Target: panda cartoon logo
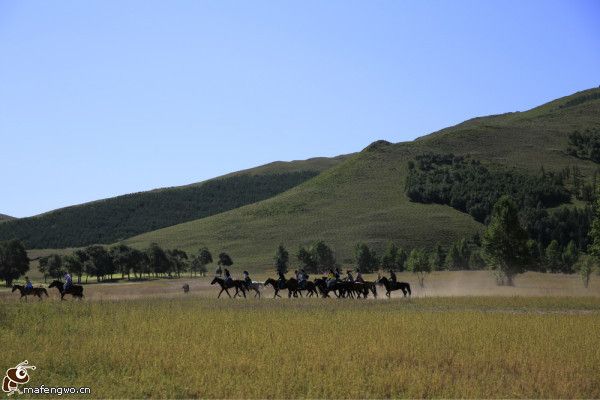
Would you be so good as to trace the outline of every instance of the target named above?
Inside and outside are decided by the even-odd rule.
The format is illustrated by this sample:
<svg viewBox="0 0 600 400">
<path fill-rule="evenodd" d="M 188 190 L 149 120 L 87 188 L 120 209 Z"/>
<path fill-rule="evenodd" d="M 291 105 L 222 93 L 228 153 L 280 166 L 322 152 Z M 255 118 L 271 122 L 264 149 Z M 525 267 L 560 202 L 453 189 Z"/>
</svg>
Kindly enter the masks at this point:
<svg viewBox="0 0 600 400">
<path fill-rule="evenodd" d="M 33 365 L 29 365 L 28 360 L 25 360 L 13 368 L 9 368 L 6 372 L 6 374 L 3 380 L 2 389 L 4 392 L 8 393 L 8 397 L 16 392 L 20 394 L 23 393 L 18 389 L 19 385 L 23 385 L 29 381 L 28 369 L 34 370 L 37 368 Z"/>
</svg>

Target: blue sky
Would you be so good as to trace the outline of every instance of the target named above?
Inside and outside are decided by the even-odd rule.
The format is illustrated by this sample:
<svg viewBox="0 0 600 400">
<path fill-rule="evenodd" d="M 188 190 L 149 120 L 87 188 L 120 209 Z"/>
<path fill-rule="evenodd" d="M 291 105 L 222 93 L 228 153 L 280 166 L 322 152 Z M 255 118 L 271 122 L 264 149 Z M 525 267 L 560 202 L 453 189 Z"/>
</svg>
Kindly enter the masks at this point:
<svg viewBox="0 0 600 400">
<path fill-rule="evenodd" d="M 335 155 L 358 151 L 377 139 L 406 141 L 475 116 L 523 110 L 576 91 L 600 85 L 600 1 L 306 1 L 42 1 L 0 0 L 0 163 L 3 173 L 0 197 L 0 213 L 23 217 L 65 206 L 131 192 L 190 183 L 273 161 Z"/>
</svg>

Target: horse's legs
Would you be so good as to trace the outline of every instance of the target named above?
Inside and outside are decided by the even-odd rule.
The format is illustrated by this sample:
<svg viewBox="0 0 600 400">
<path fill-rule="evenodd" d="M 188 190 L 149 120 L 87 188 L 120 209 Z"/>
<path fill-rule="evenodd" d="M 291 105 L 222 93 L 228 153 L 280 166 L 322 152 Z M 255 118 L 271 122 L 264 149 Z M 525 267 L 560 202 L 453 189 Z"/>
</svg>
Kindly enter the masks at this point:
<svg viewBox="0 0 600 400">
<path fill-rule="evenodd" d="M 219 293 L 217 298 L 220 298 L 221 295 L 224 290 L 223 287 Z"/>
</svg>

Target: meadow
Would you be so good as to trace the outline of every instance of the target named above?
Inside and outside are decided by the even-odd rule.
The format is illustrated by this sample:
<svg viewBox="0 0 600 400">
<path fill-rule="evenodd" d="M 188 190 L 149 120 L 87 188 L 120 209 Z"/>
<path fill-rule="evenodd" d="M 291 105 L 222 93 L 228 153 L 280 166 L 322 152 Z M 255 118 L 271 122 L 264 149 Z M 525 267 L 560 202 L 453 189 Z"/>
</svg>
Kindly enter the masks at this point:
<svg viewBox="0 0 600 400">
<path fill-rule="evenodd" d="M 460 291 L 457 282 L 483 282 L 483 273 L 461 274 L 452 282 L 450 273 L 431 277 L 427 291 L 415 288 L 415 297 L 371 300 L 331 299 L 271 299 L 268 291 L 264 299 L 215 299 L 217 290 L 202 279 L 157 280 L 143 283 L 87 285 L 88 300 L 59 302 L 52 291 L 50 300 L 19 302 L 4 289 L 0 295 L 0 340 L 5 368 L 27 359 L 38 368 L 30 373 L 30 385 L 91 387 L 91 398 L 201 397 L 206 398 L 364 398 L 419 397 L 600 398 L 600 289 L 593 284 L 586 291 L 569 280 L 575 276 L 528 274 L 517 280 L 517 286 L 495 292 L 482 289 L 487 295 L 467 296 L 469 285 L 464 283 Z M 183 295 L 180 284 L 185 281 L 193 286 L 189 295 Z M 554 292 L 557 296 L 539 295 Z"/>
</svg>

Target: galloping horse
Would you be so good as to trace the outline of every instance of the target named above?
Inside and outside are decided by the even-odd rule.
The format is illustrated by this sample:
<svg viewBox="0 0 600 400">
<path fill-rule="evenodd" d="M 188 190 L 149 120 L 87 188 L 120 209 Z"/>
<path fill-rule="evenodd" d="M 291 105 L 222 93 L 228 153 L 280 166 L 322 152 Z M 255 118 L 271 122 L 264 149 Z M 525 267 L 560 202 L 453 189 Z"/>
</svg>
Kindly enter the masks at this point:
<svg viewBox="0 0 600 400">
<path fill-rule="evenodd" d="M 253 282 L 246 286 L 247 290 L 250 292 L 251 290 L 255 291 L 255 293 L 254 297 L 261 297 L 261 291 L 264 285 L 263 284 L 263 283 L 255 281 L 251 281 Z"/>
<path fill-rule="evenodd" d="M 302 291 L 306 290 L 307 292 L 307 297 L 311 297 L 314 295 L 319 296 L 315 283 L 308 280 L 304 282 L 304 286 L 299 283 L 296 291 L 302 298 Z"/>
<path fill-rule="evenodd" d="M 272 278 L 268 278 L 264 284 L 266 286 L 271 285 L 274 289 L 274 298 L 281 297 L 278 292 L 283 289 L 288 289 L 288 298 L 291 298 L 292 296 L 297 297 L 298 283 L 297 279 L 290 279 L 284 282 L 281 282 Z"/>
<path fill-rule="evenodd" d="M 224 290 L 231 299 L 231 296 L 228 289 L 235 288 L 234 298 L 238 296 L 240 291 L 241 291 L 245 299 L 246 297 L 246 287 L 244 282 L 240 280 L 231 280 L 230 283 L 225 283 L 225 279 L 215 276 L 213 280 L 211 281 L 211 285 L 214 285 L 216 283 L 220 285 L 221 289 L 219 293 L 217 298 L 219 298 Z"/>
<path fill-rule="evenodd" d="M 84 297 L 83 292 L 83 286 L 79 285 L 71 285 L 71 286 L 64 294 L 63 291 L 64 286 L 63 282 L 56 280 L 54 280 L 49 286 L 49 288 L 56 287 L 59 292 L 61 296 L 61 300 L 64 300 L 64 295 L 69 294 L 70 294 L 75 298 L 76 296 L 80 300 Z"/>
<path fill-rule="evenodd" d="M 397 290 L 402 290 L 404 297 L 411 294 L 411 289 L 409 283 L 405 282 L 394 282 L 390 281 L 387 277 L 382 277 L 378 279 L 377 283 L 381 284 L 385 287 L 386 291 L 386 295 L 388 298 L 391 297 L 391 292 Z"/>
<path fill-rule="evenodd" d="M 20 299 L 22 299 L 24 296 L 27 302 L 27 297 L 28 295 L 32 295 L 37 296 L 41 301 L 42 299 L 42 294 L 45 294 L 47 298 L 49 296 L 46 289 L 44 288 L 33 288 L 29 290 L 25 289 L 25 287 L 21 285 L 14 285 L 12 288 L 12 292 L 19 290 L 21 295 Z"/>
</svg>

